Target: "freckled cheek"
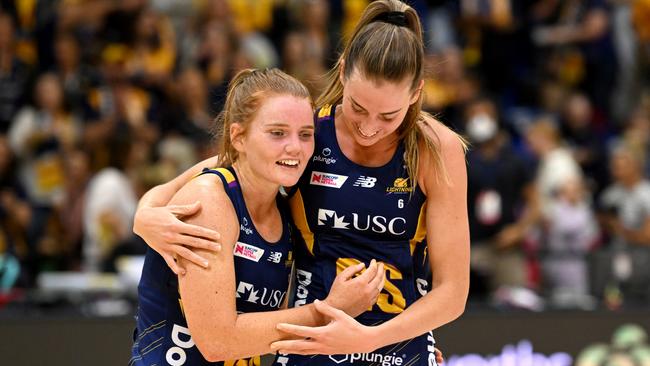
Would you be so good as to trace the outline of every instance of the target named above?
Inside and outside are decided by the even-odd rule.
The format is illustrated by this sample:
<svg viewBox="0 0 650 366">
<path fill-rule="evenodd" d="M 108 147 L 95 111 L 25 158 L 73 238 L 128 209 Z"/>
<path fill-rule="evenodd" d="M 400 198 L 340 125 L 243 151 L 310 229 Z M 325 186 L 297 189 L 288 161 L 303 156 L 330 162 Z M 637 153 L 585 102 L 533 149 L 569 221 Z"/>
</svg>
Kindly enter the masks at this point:
<svg viewBox="0 0 650 366">
<path fill-rule="evenodd" d="M 309 157 L 314 154 L 313 153 L 315 148 L 315 143 L 313 141 L 307 142 L 306 142 L 302 144 L 302 151 L 305 157 Z"/>
</svg>

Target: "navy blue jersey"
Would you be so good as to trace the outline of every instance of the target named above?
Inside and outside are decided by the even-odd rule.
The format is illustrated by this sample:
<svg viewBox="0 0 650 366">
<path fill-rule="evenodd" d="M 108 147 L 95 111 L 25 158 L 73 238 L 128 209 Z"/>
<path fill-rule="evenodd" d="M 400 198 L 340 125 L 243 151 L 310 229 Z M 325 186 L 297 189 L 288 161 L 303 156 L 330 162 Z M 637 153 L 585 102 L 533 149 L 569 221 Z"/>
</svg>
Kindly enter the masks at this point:
<svg viewBox="0 0 650 366">
<path fill-rule="evenodd" d="M 316 120 L 316 142 L 315 153 L 292 196 L 290 203 L 294 221 L 305 241 L 296 247 L 296 287 L 295 305 L 299 306 L 326 297 L 337 274 L 347 267 L 362 262 L 369 264 L 372 258 L 384 263 L 386 271 L 386 281 L 376 304 L 356 319 L 364 324 L 375 325 L 393 318 L 428 291 L 430 283 L 425 237 L 426 233 L 425 217 L 426 197 L 419 187 L 409 180 L 405 163 L 403 143 L 399 145 L 391 160 L 382 167 L 364 167 L 349 160 L 340 150 L 336 137 L 334 117 L 335 108 L 325 107 L 318 112 Z M 321 365 L 431 365 L 429 360 L 433 355 L 433 337 L 430 334 L 382 348 L 372 353 L 335 356 L 277 356 L 276 365 L 316 364 Z"/>
<path fill-rule="evenodd" d="M 144 267 L 138 289 L 139 306 L 136 317 L 137 325 L 134 336 L 130 365 L 227 365 L 240 366 L 260 365 L 260 357 L 254 357 L 242 360 L 211 363 L 204 359 L 192 339 L 183 312 L 182 300 L 179 293 L 177 276 L 171 271 L 161 256 L 149 248 L 146 255 Z M 292 250 L 290 222 L 284 200 L 279 197 L 278 202 L 284 227 L 281 239 L 275 243 L 266 242 L 256 230 L 246 207 L 234 170 L 230 169 L 206 170 L 201 174 L 215 174 L 219 176 L 238 216 L 240 230 L 238 240 L 234 247 L 234 263 L 236 282 L 236 306 L 238 312 L 255 312 L 276 310 L 283 305 L 287 291 L 292 262 Z"/>
</svg>

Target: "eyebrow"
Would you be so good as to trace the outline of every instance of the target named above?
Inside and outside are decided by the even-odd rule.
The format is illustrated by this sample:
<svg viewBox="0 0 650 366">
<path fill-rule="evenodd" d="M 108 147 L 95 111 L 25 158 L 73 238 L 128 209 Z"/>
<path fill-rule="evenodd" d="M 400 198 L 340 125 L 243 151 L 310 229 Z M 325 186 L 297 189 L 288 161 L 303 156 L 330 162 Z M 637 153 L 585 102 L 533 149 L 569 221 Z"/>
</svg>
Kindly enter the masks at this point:
<svg viewBox="0 0 650 366">
<path fill-rule="evenodd" d="M 264 125 L 265 128 L 274 127 L 287 127 L 290 125 L 286 123 L 277 122 L 273 122 L 275 123 L 269 123 Z M 314 129 L 314 125 L 312 124 L 308 125 L 304 125 L 299 128 L 301 128 Z"/>
<path fill-rule="evenodd" d="M 397 112 L 401 111 L 402 108 L 401 108 L 394 111 L 379 113 L 380 115 L 385 116 L 397 113 Z M 351 97 L 348 98 L 352 101 L 353 105 L 354 104 L 359 108 L 363 109 L 365 111 L 367 110 Z"/>
</svg>

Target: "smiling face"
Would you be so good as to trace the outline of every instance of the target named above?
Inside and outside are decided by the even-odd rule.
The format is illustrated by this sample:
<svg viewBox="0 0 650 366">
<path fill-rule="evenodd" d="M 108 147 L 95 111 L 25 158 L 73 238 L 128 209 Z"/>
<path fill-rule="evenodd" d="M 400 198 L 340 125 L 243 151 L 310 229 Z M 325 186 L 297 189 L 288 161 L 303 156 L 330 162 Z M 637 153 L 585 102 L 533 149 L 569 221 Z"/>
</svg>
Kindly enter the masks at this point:
<svg viewBox="0 0 650 366">
<path fill-rule="evenodd" d="M 264 99 L 253 120 L 248 123 L 246 129 L 240 123 L 233 123 L 230 129 L 233 146 L 239 153 L 238 164 L 247 164 L 251 172 L 265 180 L 283 186 L 291 186 L 297 183 L 314 151 L 314 129 L 312 109 L 308 99 L 285 95 L 273 95 Z"/>
<path fill-rule="evenodd" d="M 358 145 L 369 147 L 388 137 L 397 137 L 397 130 L 404 119 L 410 105 L 416 102 L 419 92 L 411 90 L 412 80 L 407 78 L 399 82 L 384 81 L 378 82 L 365 77 L 362 73 L 355 69 L 347 80 L 341 76 L 343 85 L 342 112 L 342 120 Z"/>
</svg>

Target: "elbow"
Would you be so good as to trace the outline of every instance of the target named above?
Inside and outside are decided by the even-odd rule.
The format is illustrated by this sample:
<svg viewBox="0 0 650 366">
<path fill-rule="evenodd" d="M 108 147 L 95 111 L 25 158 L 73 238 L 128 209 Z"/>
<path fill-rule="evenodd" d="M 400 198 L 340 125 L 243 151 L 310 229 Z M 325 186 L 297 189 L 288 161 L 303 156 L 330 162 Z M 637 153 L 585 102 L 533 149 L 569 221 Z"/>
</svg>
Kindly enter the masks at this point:
<svg viewBox="0 0 650 366">
<path fill-rule="evenodd" d="M 222 344 L 221 340 L 217 340 L 213 339 L 209 341 L 206 339 L 202 340 L 196 339 L 195 344 L 197 348 L 205 360 L 209 362 L 216 362 L 228 360 L 228 356 L 226 350 L 228 349 L 226 345 Z"/>
<path fill-rule="evenodd" d="M 466 306 L 466 300 L 462 301 L 460 301 L 454 307 L 452 311 L 452 320 L 455 320 L 461 316 L 465 312 Z"/>
<path fill-rule="evenodd" d="M 224 336 L 215 337 L 214 334 L 201 334 L 201 332 L 197 332 L 197 334 L 192 337 L 197 348 L 206 361 L 213 362 L 225 361 L 231 358 L 227 351 L 231 349 L 227 343 L 228 337 Z M 221 333 L 225 335 L 229 333 Z"/>
<path fill-rule="evenodd" d="M 469 293 L 469 280 L 465 285 L 458 285 L 459 290 L 455 298 L 456 299 L 450 308 L 451 308 L 451 312 L 452 320 L 459 318 L 465 311 L 468 297 Z"/>
</svg>

